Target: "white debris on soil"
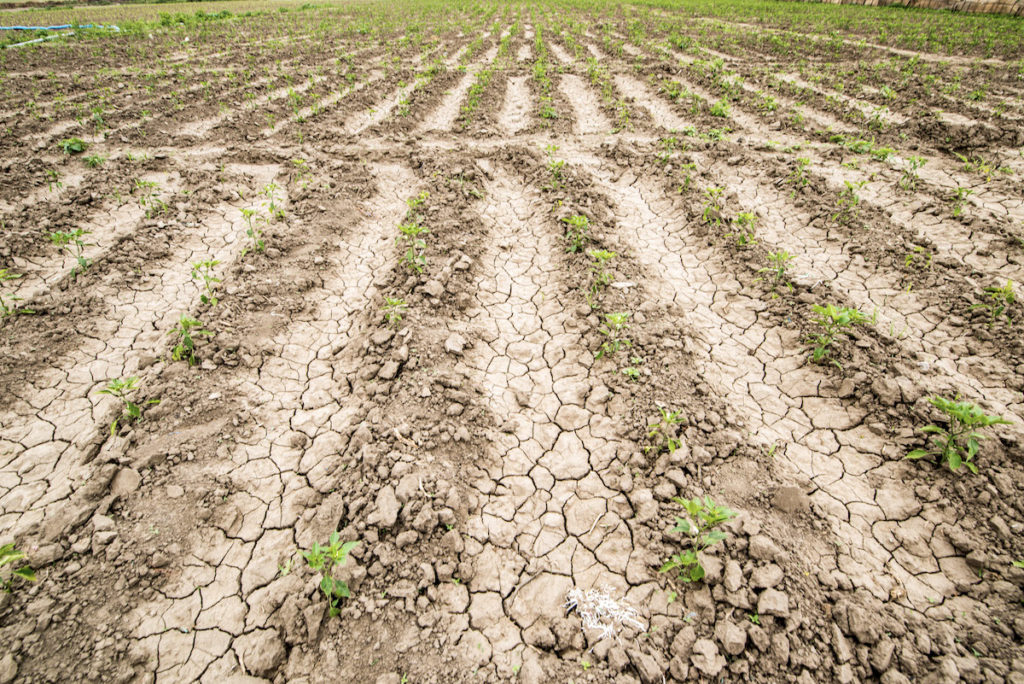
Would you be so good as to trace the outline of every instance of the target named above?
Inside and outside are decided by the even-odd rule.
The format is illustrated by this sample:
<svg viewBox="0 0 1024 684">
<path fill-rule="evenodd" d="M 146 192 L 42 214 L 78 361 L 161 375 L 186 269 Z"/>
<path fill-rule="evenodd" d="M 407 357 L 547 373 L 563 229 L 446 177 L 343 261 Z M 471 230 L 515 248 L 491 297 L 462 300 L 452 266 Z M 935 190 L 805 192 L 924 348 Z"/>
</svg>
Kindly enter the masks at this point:
<svg viewBox="0 0 1024 684">
<path fill-rule="evenodd" d="M 590 630 L 598 631 L 599 635 L 592 643 L 594 644 L 606 638 L 614 638 L 618 640 L 619 632 L 624 628 L 633 628 L 640 632 L 646 631 L 646 625 L 635 608 L 622 600 L 617 600 L 605 591 L 594 589 L 584 591 L 576 587 L 567 592 L 565 605 L 568 613 L 574 611 L 581 617 L 584 636 Z"/>
</svg>

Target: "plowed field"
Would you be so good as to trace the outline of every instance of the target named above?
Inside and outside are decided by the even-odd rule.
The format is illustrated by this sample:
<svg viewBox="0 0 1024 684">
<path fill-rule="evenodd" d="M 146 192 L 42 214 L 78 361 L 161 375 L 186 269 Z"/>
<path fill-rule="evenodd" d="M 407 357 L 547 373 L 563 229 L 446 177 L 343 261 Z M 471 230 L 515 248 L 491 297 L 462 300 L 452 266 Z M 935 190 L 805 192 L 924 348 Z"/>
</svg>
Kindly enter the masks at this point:
<svg viewBox="0 0 1024 684">
<path fill-rule="evenodd" d="M 239 3 L 110 7 L 5 12 L 4 23 L 119 23 L 120 33 L 96 30 L 0 51 L 0 379 L 0 541 L 28 555 L 0 569 L 0 682 L 664 682 L 1024 682 L 1024 312 L 1014 290 L 1024 277 L 1024 23 L 1020 19 L 864 7 L 738 1 L 718 3 L 358 3 L 327 6 Z M 940 400 L 962 401 L 960 416 L 1005 418 L 934 453 L 908 460 L 959 425 Z M 342 565 L 316 563 L 332 536 L 354 545 Z M 27 562 L 36 581 L 9 574 Z"/>
</svg>

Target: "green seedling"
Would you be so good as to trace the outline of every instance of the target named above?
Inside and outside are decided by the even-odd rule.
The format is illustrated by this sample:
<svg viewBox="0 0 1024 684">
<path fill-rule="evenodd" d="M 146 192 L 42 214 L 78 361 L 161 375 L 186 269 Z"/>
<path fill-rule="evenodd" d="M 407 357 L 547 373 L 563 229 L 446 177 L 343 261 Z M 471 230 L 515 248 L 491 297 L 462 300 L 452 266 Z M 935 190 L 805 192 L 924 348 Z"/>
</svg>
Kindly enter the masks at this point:
<svg viewBox="0 0 1024 684">
<path fill-rule="evenodd" d="M 562 187 L 563 171 L 566 162 L 563 160 L 558 160 L 554 159 L 554 154 L 559 149 L 557 145 L 551 144 L 545 147 L 545 151 L 548 155 L 548 159 L 546 163 L 547 168 L 551 176 L 550 182 L 546 189 L 556 190 Z"/>
<path fill-rule="evenodd" d="M 573 216 L 561 219 L 568 225 L 565 236 L 568 243 L 567 252 L 573 253 L 582 251 L 585 244 L 589 239 L 590 223 L 588 217 L 581 215 L 573 215 Z"/>
<path fill-rule="evenodd" d="M 710 114 L 715 117 L 726 118 L 730 115 L 730 105 L 726 99 L 721 99 L 710 107 Z"/>
<path fill-rule="evenodd" d="M 19 314 L 31 314 L 35 312 L 30 309 L 19 309 L 14 303 L 23 299 L 11 293 L 0 290 L 0 317 L 6 317 Z M 21 278 L 22 274 L 17 274 L 9 273 L 8 269 L 0 269 L 0 287 L 6 282 Z"/>
<path fill-rule="evenodd" d="M 250 251 L 255 251 L 262 252 L 265 247 L 265 242 L 263 238 L 263 231 L 259 226 L 265 219 L 259 215 L 258 209 L 246 208 L 241 208 L 241 212 L 247 226 L 245 234 L 251 242 L 243 248 L 241 256 L 243 257 Z"/>
<path fill-rule="evenodd" d="M 703 210 L 702 219 L 706 224 L 712 224 L 717 227 L 721 226 L 726 220 L 723 216 L 722 196 L 724 192 L 724 188 L 718 187 L 707 187 L 704 192 L 706 198 L 706 202 Z"/>
<path fill-rule="evenodd" d="M 84 255 L 85 248 L 91 244 L 84 241 L 84 236 L 92 233 L 79 228 L 73 231 L 59 231 L 50 233 L 48 237 L 53 244 L 63 249 L 76 260 L 77 266 L 72 269 L 72 277 L 76 279 L 78 274 L 83 272 L 89 268 L 91 262 Z"/>
<path fill-rule="evenodd" d="M 765 273 L 770 274 L 771 282 L 770 281 L 771 293 L 775 294 L 779 286 L 784 286 L 791 290 L 793 289 L 791 284 L 787 280 L 787 273 L 790 262 L 795 258 L 784 250 L 781 250 L 767 254 L 769 265 L 758 270 L 758 273 Z"/>
<path fill-rule="evenodd" d="M 970 310 L 983 309 L 989 313 L 988 327 L 992 328 L 1000 316 L 1005 317 L 1007 324 L 1012 326 L 1013 323 L 1011 309 L 1015 301 L 1015 294 L 1012 281 L 1008 281 L 1004 287 L 992 286 L 985 288 L 983 295 L 987 300 L 983 303 L 972 305 Z"/>
<path fill-rule="evenodd" d="M 260 194 L 264 195 L 268 200 L 268 209 L 272 219 L 283 219 L 285 214 L 284 210 L 276 204 L 277 198 L 277 191 L 281 189 L 277 184 L 272 182 L 263 188 Z"/>
<path fill-rule="evenodd" d="M 200 321 L 183 314 L 176 325 L 168 334 L 176 338 L 176 343 L 172 350 L 172 357 L 174 361 L 186 360 L 189 365 L 195 365 L 199 361 L 195 355 L 195 335 L 210 338 L 215 334 L 203 328 L 204 324 Z"/>
<path fill-rule="evenodd" d="M 63 183 L 59 180 L 60 176 L 56 169 L 47 169 L 45 173 L 47 180 L 48 192 L 52 192 L 56 189 L 59 189 L 63 187 Z"/>
<path fill-rule="evenodd" d="M 912 251 L 905 254 L 905 268 L 916 268 L 922 270 L 930 270 L 932 265 L 933 253 L 918 245 L 913 247 Z"/>
<path fill-rule="evenodd" d="M 797 189 L 802 188 L 808 185 L 809 179 L 807 171 L 810 165 L 810 158 L 801 157 L 796 160 L 797 165 L 795 169 L 786 177 L 785 181 L 793 185 L 794 189 L 790 192 L 790 197 L 795 196 Z"/>
<path fill-rule="evenodd" d="M 327 546 L 322 546 L 315 541 L 310 551 L 301 552 L 304 558 L 311 569 L 322 574 L 319 586 L 329 604 L 329 613 L 332 617 L 337 616 L 340 612 L 339 604 L 342 598 L 350 597 L 350 591 L 346 582 L 333 578 L 332 573 L 335 566 L 342 566 L 346 563 L 348 555 L 352 549 L 359 545 L 359 541 L 340 542 L 339 533 L 335 530 L 331 535 Z"/>
<path fill-rule="evenodd" d="M 605 250 L 589 250 L 588 255 L 594 260 L 591 265 L 591 269 L 593 276 L 592 292 L 596 293 L 597 289 L 606 287 L 612 283 L 614 277 L 612 273 L 606 269 L 608 263 L 617 256 L 616 252 Z"/>
<path fill-rule="evenodd" d="M 629 313 L 605 313 L 605 322 L 598 331 L 606 338 L 595 356 L 595 360 L 602 358 L 605 354 L 613 354 L 625 347 L 631 347 L 631 341 L 625 337 L 625 332 L 628 328 Z"/>
<path fill-rule="evenodd" d="M 937 457 L 939 464 L 945 464 L 954 472 L 964 465 L 975 475 L 979 470 L 973 461 L 980 448 L 980 441 L 987 438 L 977 430 L 999 424 L 1010 424 L 1010 421 L 1000 417 L 987 415 L 978 407 L 972 403 L 933 395 L 928 401 L 946 416 L 947 427 L 932 425 L 925 426 L 921 431 L 929 436 L 928 448 L 913 450 L 906 455 L 907 459 L 915 460 L 930 456 Z"/>
<path fill-rule="evenodd" d="M 59 146 L 63 152 L 67 155 L 79 154 L 84 152 L 88 148 L 88 144 L 79 138 L 71 138 L 62 140 L 59 144 Z"/>
<path fill-rule="evenodd" d="M 37 578 L 32 568 L 25 563 L 19 567 L 14 567 L 18 562 L 28 558 L 25 553 L 16 549 L 14 545 L 10 543 L 0 546 L 0 589 L 10 594 L 13 590 L 15 580 L 35 582 Z"/>
<path fill-rule="evenodd" d="M 953 206 L 952 213 L 954 217 L 960 217 L 963 213 L 964 207 L 969 196 L 975 192 L 967 187 L 958 186 L 953 192 L 949 199 Z"/>
<path fill-rule="evenodd" d="M 902 175 L 899 181 L 899 186 L 903 189 L 909 191 L 915 191 L 920 180 L 918 171 L 928 160 L 917 156 L 911 156 L 906 161 L 906 166 L 903 170 Z"/>
<path fill-rule="evenodd" d="M 203 290 L 200 296 L 201 302 L 212 307 L 217 305 L 219 301 L 214 292 L 214 286 L 218 283 L 222 282 L 221 279 L 213 276 L 213 269 L 221 263 L 216 260 L 206 260 L 193 263 L 191 271 L 191 279 L 201 281 Z"/>
<path fill-rule="evenodd" d="M 384 296 L 385 303 L 383 307 L 384 317 L 388 324 L 393 326 L 398 324 L 402 320 L 403 316 L 407 309 L 407 304 L 403 299 Z"/>
<path fill-rule="evenodd" d="M 851 225 L 856 221 L 859 216 L 860 196 L 856 193 L 867 184 L 867 181 L 861 181 L 853 182 L 844 180 L 845 187 L 840 193 L 837 199 L 836 204 L 837 211 L 830 217 L 832 221 L 847 226 Z"/>
<path fill-rule="evenodd" d="M 691 547 L 673 556 L 659 569 L 661 573 L 679 569 L 679 580 L 686 582 L 696 582 L 702 580 L 706 573 L 700 559 L 700 554 L 709 547 L 726 539 L 728 535 L 715 528 L 735 517 L 736 513 L 726 507 L 715 504 L 708 496 L 703 499 L 696 498 L 691 500 L 678 497 L 672 499 L 684 508 L 689 518 L 675 516 L 675 526 L 668 532 L 685 534 Z"/>
<path fill-rule="evenodd" d="M 88 167 L 92 168 L 96 168 L 102 165 L 106 161 L 105 157 L 98 154 L 94 154 L 86 156 L 82 159 Z"/>
<path fill-rule="evenodd" d="M 409 221 L 398 226 L 400 234 L 396 239 L 396 245 L 405 246 L 406 250 L 400 261 L 417 273 L 423 273 L 426 263 L 425 252 L 427 244 L 423 236 L 430 234 L 430 230 L 414 221 Z"/>
<path fill-rule="evenodd" d="M 754 226 L 756 222 L 756 218 L 754 214 L 750 212 L 740 212 L 736 217 L 734 224 L 739 228 L 735 232 L 726 234 L 726 238 L 735 237 L 736 243 L 739 247 L 747 247 L 757 243 L 754 233 Z"/>
<path fill-rule="evenodd" d="M 830 355 L 832 345 L 842 337 L 848 336 L 848 332 L 853 326 L 863 324 L 870 320 L 868 316 L 856 309 L 845 307 L 838 307 L 830 304 L 826 306 L 813 305 L 813 310 L 815 314 L 814 320 L 824 331 L 811 335 L 807 341 L 813 345 L 812 358 L 814 362 L 819 363 Z M 831 363 L 837 367 L 842 368 L 838 361 L 830 359 Z"/>
<path fill-rule="evenodd" d="M 643 447 L 644 452 L 648 454 L 658 454 L 662 452 L 672 453 L 681 447 L 682 441 L 679 435 L 679 426 L 687 424 L 686 418 L 681 410 L 673 411 L 660 406 L 658 408 L 660 416 L 657 422 L 649 426 L 647 437 L 649 444 Z"/>
<path fill-rule="evenodd" d="M 117 433 L 119 422 L 123 420 L 128 421 L 140 421 L 142 416 L 142 409 L 140 405 L 132 401 L 128 395 L 138 389 L 139 377 L 134 376 L 124 379 L 120 378 L 109 380 L 105 388 L 97 392 L 114 397 L 122 402 L 122 413 L 115 418 L 110 426 L 110 433 L 112 437 Z M 159 404 L 160 400 L 155 399 L 146 401 L 144 405 Z"/>
</svg>

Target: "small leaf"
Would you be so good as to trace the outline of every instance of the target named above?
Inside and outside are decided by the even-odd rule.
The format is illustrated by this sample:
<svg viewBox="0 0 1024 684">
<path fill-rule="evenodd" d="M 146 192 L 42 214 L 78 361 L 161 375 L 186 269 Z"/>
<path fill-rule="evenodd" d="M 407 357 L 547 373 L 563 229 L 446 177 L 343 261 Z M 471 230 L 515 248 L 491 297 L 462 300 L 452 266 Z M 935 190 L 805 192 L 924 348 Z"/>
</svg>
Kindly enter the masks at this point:
<svg viewBox="0 0 1024 684">
<path fill-rule="evenodd" d="M 923 449 L 915 449 L 908 453 L 905 457 L 907 459 L 916 460 L 930 455 L 932 453 Z"/>
</svg>

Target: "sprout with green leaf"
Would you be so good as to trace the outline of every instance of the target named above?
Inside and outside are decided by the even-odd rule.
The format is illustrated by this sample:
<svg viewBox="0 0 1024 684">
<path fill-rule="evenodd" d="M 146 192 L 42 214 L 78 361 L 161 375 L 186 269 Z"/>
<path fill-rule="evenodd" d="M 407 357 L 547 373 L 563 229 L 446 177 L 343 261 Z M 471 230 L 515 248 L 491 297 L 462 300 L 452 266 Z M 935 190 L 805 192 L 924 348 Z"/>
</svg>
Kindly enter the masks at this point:
<svg viewBox="0 0 1024 684">
<path fill-rule="evenodd" d="M 310 551 L 301 552 L 311 570 L 323 573 L 319 587 L 329 602 L 329 616 L 337 616 L 340 611 L 339 604 L 341 599 L 350 597 L 350 591 L 346 582 L 333 578 L 332 573 L 334 566 L 343 566 L 347 559 L 349 552 L 358 545 L 359 541 L 340 542 L 339 532 L 335 531 L 331 534 L 328 546 L 322 546 L 315 541 Z"/>
<path fill-rule="evenodd" d="M 690 548 L 674 555 L 660 568 L 659 572 L 663 573 L 679 569 L 679 579 L 685 582 L 699 582 L 705 575 L 705 570 L 700 560 L 700 554 L 709 547 L 728 538 L 725 533 L 715 528 L 735 517 L 736 513 L 728 508 L 714 503 L 708 496 L 703 499 L 696 498 L 692 500 L 678 497 L 672 499 L 684 508 L 690 519 L 675 516 L 675 525 L 669 532 L 685 534 L 690 540 Z"/>
<path fill-rule="evenodd" d="M 1008 424 L 1012 422 L 1001 417 L 987 415 L 978 407 L 972 403 L 933 395 L 929 400 L 932 405 L 947 416 L 948 426 L 927 425 L 920 431 L 930 436 L 928 448 L 913 450 L 906 455 L 907 459 L 915 460 L 934 455 L 940 464 L 947 464 L 952 471 L 957 471 L 961 466 L 965 466 L 973 473 L 978 474 L 978 469 L 973 461 L 980 448 L 980 441 L 986 438 L 978 430 L 998 424 Z"/>
</svg>

